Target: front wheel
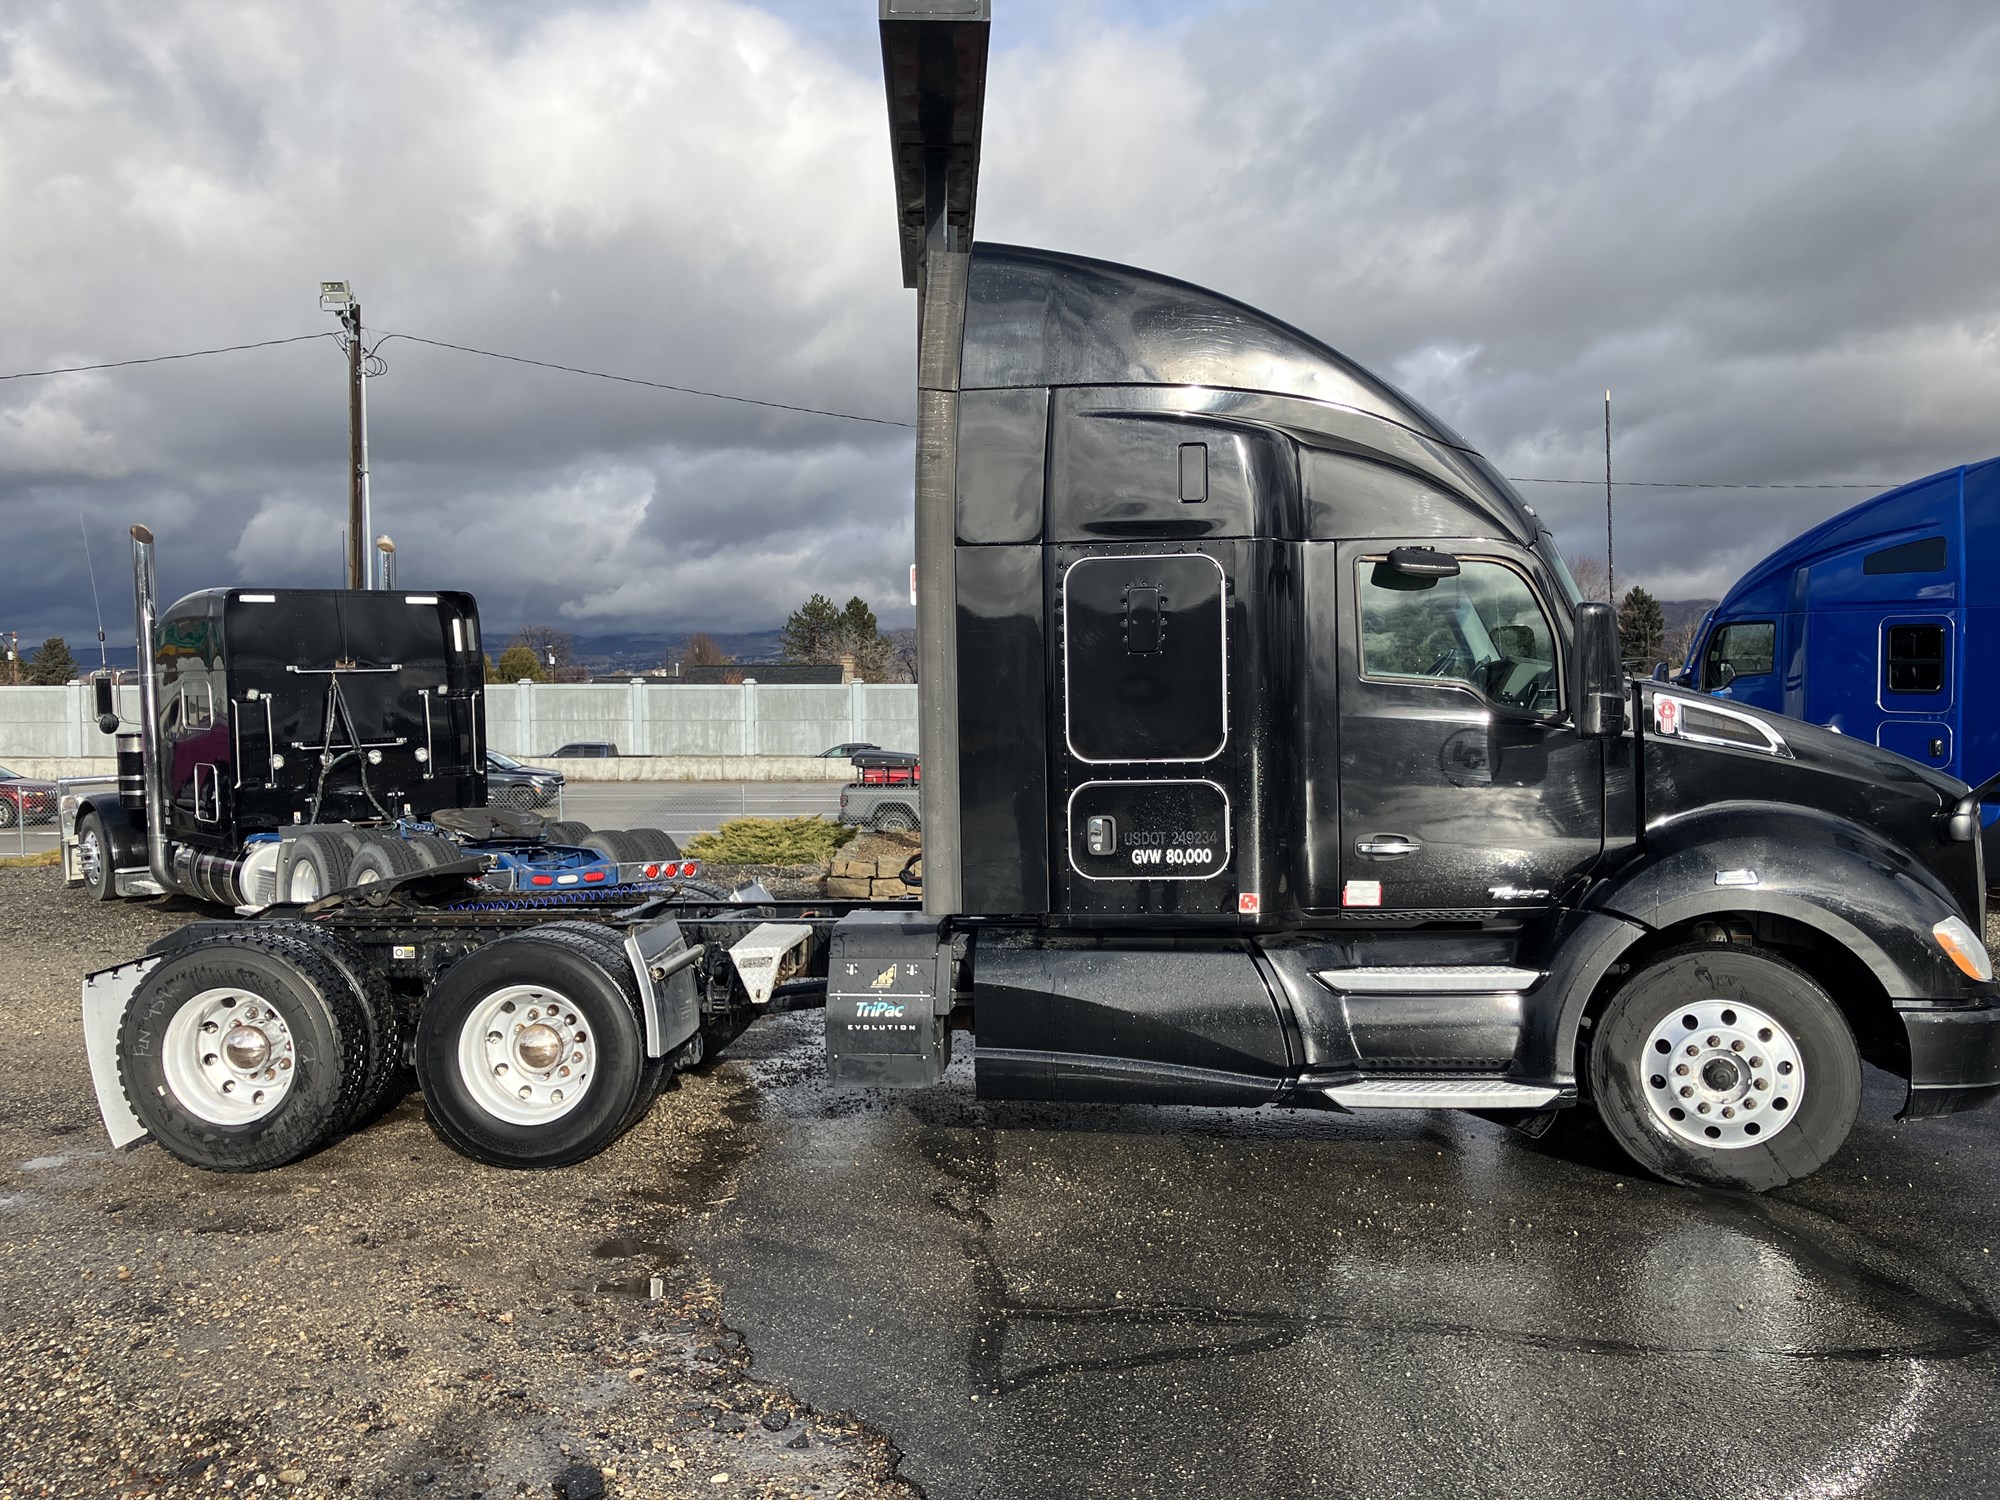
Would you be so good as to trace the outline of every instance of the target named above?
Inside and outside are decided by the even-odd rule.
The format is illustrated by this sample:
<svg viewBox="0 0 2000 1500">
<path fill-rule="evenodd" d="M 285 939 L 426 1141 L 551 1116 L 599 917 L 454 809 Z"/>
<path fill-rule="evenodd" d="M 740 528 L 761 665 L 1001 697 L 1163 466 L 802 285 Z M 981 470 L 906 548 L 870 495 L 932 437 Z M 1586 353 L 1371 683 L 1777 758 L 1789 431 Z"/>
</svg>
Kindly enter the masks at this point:
<svg viewBox="0 0 2000 1500">
<path fill-rule="evenodd" d="M 85 887 L 94 900 L 111 901 L 115 895 L 114 855 L 101 817 L 94 810 L 79 821 L 77 835 L 78 861 Z"/>
<path fill-rule="evenodd" d="M 1857 1117 L 1861 1090 L 1860 1058 L 1851 1028 L 1825 991 L 1805 972 L 1776 956 L 1752 950 L 1706 946 L 1666 953 L 1627 982 L 1598 1021 L 1589 1056 L 1589 1078 L 1601 1118 L 1622 1147 L 1641 1167 L 1678 1184 L 1766 1191 L 1807 1177 L 1838 1153 Z"/>
</svg>

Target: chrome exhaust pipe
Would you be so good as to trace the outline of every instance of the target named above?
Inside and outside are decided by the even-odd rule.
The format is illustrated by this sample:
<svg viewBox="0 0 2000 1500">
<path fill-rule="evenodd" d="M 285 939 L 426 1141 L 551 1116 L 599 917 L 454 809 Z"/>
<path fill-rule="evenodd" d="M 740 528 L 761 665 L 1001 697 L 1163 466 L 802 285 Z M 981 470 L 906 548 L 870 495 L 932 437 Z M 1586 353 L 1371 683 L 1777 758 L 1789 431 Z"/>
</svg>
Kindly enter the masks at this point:
<svg viewBox="0 0 2000 1500">
<path fill-rule="evenodd" d="M 149 868 L 155 881 L 164 892 L 178 893 L 182 888 L 171 872 L 164 822 L 164 800 L 159 781 L 159 710 L 154 639 L 157 608 L 152 532 L 141 524 L 129 528 L 133 544 L 136 646 L 141 708 L 141 740 L 144 765 L 145 805 Z"/>
</svg>

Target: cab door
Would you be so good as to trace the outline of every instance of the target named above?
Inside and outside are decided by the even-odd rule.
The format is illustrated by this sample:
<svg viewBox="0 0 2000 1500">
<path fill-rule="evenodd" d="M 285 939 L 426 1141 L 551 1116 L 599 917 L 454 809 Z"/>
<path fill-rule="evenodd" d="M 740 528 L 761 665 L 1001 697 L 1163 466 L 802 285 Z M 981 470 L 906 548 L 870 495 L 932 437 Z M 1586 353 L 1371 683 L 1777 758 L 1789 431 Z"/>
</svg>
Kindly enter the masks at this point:
<svg viewBox="0 0 2000 1500">
<path fill-rule="evenodd" d="M 1343 544 L 1341 574 L 1349 592 L 1340 614 L 1340 905 L 1348 915 L 1538 910 L 1553 903 L 1600 858 L 1603 846 L 1603 742 L 1578 737 L 1565 700 L 1566 641 L 1545 572 L 1530 552 L 1507 544 L 1483 542 L 1432 550 L 1437 544 Z"/>
</svg>

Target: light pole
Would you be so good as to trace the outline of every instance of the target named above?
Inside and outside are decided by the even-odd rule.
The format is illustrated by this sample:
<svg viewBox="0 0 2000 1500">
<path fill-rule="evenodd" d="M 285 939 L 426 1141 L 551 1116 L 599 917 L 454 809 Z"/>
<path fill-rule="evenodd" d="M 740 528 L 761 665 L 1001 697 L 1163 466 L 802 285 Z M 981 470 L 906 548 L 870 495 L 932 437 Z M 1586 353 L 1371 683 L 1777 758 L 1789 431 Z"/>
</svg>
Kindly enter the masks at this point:
<svg viewBox="0 0 2000 1500">
<path fill-rule="evenodd" d="M 349 369 L 349 422 L 350 426 L 349 515 L 346 537 L 348 588 L 363 590 L 371 587 L 371 573 L 366 552 L 372 527 L 366 425 L 365 381 L 368 357 L 362 341 L 361 307 L 347 281 L 324 281 L 320 283 L 320 308 L 335 313 L 344 326 Z"/>
</svg>

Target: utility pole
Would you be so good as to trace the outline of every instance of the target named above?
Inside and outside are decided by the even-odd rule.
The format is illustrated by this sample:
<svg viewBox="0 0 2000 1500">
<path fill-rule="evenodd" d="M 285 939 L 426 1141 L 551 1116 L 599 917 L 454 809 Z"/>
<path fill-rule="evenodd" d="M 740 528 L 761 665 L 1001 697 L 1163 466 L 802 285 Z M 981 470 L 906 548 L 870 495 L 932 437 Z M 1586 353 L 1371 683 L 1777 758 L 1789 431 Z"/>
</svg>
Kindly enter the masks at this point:
<svg viewBox="0 0 2000 1500">
<path fill-rule="evenodd" d="M 1615 609 L 1617 605 L 1613 543 L 1611 416 L 1611 393 L 1607 388 L 1604 398 L 1605 490 L 1607 547 L 1607 601 Z"/>
<path fill-rule="evenodd" d="M 365 385 L 367 358 L 362 335 L 362 309 L 346 281 L 320 283 L 320 307 L 335 312 L 344 328 L 349 371 L 349 410 L 350 444 L 348 524 L 346 530 L 346 587 L 362 591 L 373 587 L 373 566 L 369 555 L 372 523 L 367 441 Z"/>
</svg>

